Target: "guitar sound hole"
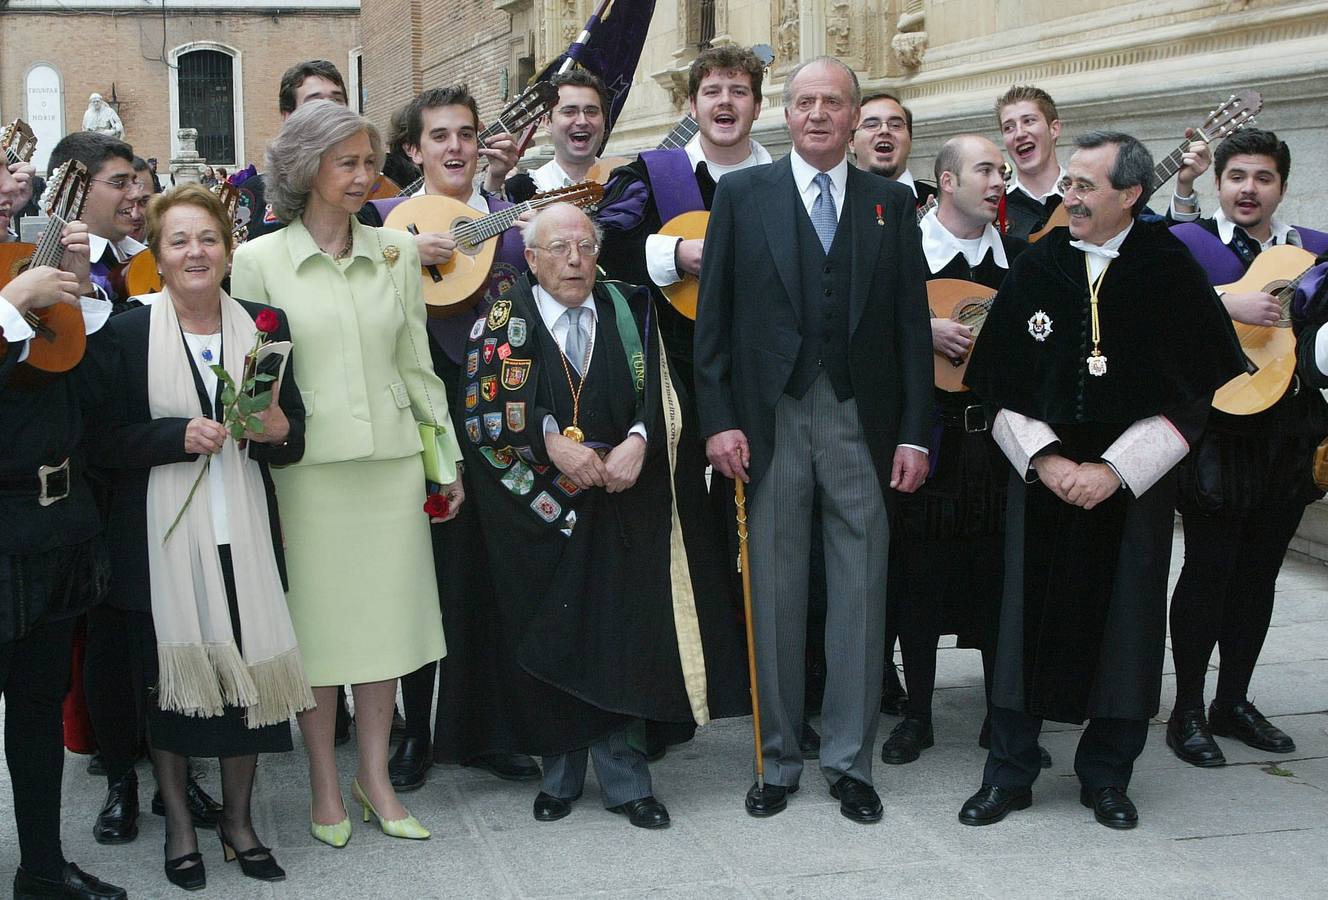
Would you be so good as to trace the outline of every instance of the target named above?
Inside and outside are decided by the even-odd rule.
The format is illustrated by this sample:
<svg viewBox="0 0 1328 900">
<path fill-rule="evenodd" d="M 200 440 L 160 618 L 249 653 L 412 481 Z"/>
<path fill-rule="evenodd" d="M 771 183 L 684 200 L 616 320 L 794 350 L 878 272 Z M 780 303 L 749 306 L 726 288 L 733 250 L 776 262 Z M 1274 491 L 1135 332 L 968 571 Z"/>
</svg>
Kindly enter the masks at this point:
<svg viewBox="0 0 1328 900">
<path fill-rule="evenodd" d="M 483 242 L 482 240 L 474 242 L 458 238 L 457 243 L 457 250 L 464 255 L 473 256 L 479 253 Z M 461 232 L 474 227 L 474 219 L 463 217 L 455 220 L 452 224 L 451 232 L 454 236 Z"/>
</svg>

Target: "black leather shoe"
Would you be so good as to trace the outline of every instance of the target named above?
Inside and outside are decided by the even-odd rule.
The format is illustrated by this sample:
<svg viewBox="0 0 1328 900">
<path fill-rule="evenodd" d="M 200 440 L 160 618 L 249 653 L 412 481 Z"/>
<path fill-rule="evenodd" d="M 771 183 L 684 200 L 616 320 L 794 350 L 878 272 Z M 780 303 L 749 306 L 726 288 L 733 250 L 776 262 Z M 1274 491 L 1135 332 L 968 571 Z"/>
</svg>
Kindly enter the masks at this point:
<svg viewBox="0 0 1328 900">
<path fill-rule="evenodd" d="M 803 759 L 818 759 L 821 745 L 821 737 L 808 721 L 804 720 L 800 726 L 799 737 L 800 752 Z"/>
<path fill-rule="evenodd" d="M 1027 809 L 1032 803 L 1031 790 L 1014 791 L 984 783 L 978 791 L 964 802 L 958 816 L 960 823 L 972 826 L 983 826 L 998 823 L 1012 811 Z"/>
<path fill-rule="evenodd" d="M 1272 724 L 1248 701 L 1227 704 L 1213 701 L 1208 712 L 1209 729 L 1212 734 L 1235 738 L 1254 748 L 1275 753 L 1292 753 L 1297 748 L 1292 738 Z"/>
<path fill-rule="evenodd" d="M 200 852 L 195 851 L 173 859 L 166 859 L 164 869 L 166 877 L 172 884 L 185 890 L 194 891 L 201 890 L 206 887 L 206 871 Z"/>
<path fill-rule="evenodd" d="M 573 802 L 580 798 L 580 793 L 575 797 L 567 799 L 555 797 L 541 790 L 533 803 L 533 814 L 536 821 L 549 822 L 560 820 L 570 814 Z"/>
<path fill-rule="evenodd" d="M 799 785 L 783 786 L 766 783 L 763 788 L 755 784 L 748 791 L 745 801 L 745 806 L 749 815 L 760 818 L 769 817 L 777 814 L 785 809 L 787 805 L 787 796 L 797 792 Z"/>
<path fill-rule="evenodd" d="M 138 782 L 135 771 L 131 771 L 109 786 L 103 806 L 95 820 L 93 834 L 96 841 L 102 844 L 121 844 L 133 841 L 138 835 L 137 817 L 139 813 Z"/>
<path fill-rule="evenodd" d="M 991 742 L 991 729 L 990 718 L 985 718 L 979 735 L 978 744 L 980 748 L 990 750 Z M 1041 768 L 1046 769 L 1051 768 L 1053 764 L 1053 760 L 1051 755 L 1047 749 L 1042 745 L 1038 744 Z"/>
<path fill-rule="evenodd" d="M 608 809 L 612 812 L 627 815 L 631 825 L 641 828 L 652 829 L 667 827 L 670 823 L 669 815 L 666 807 L 652 796 L 648 795 Z"/>
<path fill-rule="evenodd" d="M 1093 809 L 1097 821 L 1107 827 L 1117 829 L 1130 829 L 1138 826 L 1138 815 L 1136 807 L 1122 788 L 1108 787 L 1093 789 L 1081 787 L 1080 801 L 1082 805 Z"/>
<path fill-rule="evenodd" d="M 886 764 L 906 764 L 918 759 L 922 750 L 934 747 L 934 733 L 931 725 L 914 718 L 905 718 L 892 731 L 881 748 L 881 759 Z"/>
<path fill-rule="evenodd" d="M 524 781 L 537 780 L 542 777 L 542 772 L 532 757 L 524 754 L 508 753 L 495 753 L 480 756 L 463 763 L 464 766 L 483 769 L 500 778 L 513 781 Z"/>
<path fill-rule="evenodd" d="M 124 889 L 104 882 L 80 870 L 75 864 L 67 862 L 60 879 L 49 879 L 29 874 L 20 867 L 16 872 L 13 883 L 13 895 L 16 900 L 55 897 L 82 900 L 126 900 L 127 894 Z"/>
<path fill-rule="evenodd" d="M 249 878 L 267 882 L 282 881 L 286 879 L 286 872 L 277 862 L 270 849 L 259 843 L 247 850 L 237 850 L 225 833 L 221 823 L 217 823 L 217 833 L 222 846 L 224 862 L 238 861 L 243 875 Z"/>
<path fill-rule="evenodd" d="M 841 813 L 850 820 L 861 823 L 874 823 L 882 818 L 883 808 L 877 792 L 872 786 L 845 775 L 840 777 L 830 788 L 830 795 L 839 800 Z"/>
<path fill-rule="evenodd" d="M 1222 751 L 1213 738 L 1202 706 L 1185 709 L 1173 709 L 1166 728 L 1166 745 L 1183 761 L 1198 767 L 1215 767 L 1225 765 L 1226 761 Z"/>
<path fill-rule="evenodd" d="M 408 736 L 401 741 L 389 762 L 388 771 L 392 786 L 399 792 L 413 791 L 423 786 L 427 778 L 427 773 L 432 764 L 431 746 L 429 740 Z"/>
<path fill-rule="evenodd" d="M 909 702 L 907 694 L 899 680 L 897 673 L 887 670 L 883 686 L 881 705 L 881 712 L 898 717 L 907 716 L 909 709 Z M 887 661 L 892 670 L 894 666 Z"/>
<path fill-rule="evenodd" d="M 192 823 L 195 828 L 215 828 L 222 816 L 222 806 L 209 795 L 198 783 L 194 775 L 190 773 L 186 782 L 186 798 L 191 815 Z M 164 802 L 158 789 L 154 794 L 151 804 L 151 809 L 154 815 L 165 816 Z"/>
<path fill-rule="evenodd" d="M 96 752 L 89 759 L 86 768 L 87 774 L 100 777 L 105 777 L 106 771 L 104 760 L 100 752 Z"/>
</svg>

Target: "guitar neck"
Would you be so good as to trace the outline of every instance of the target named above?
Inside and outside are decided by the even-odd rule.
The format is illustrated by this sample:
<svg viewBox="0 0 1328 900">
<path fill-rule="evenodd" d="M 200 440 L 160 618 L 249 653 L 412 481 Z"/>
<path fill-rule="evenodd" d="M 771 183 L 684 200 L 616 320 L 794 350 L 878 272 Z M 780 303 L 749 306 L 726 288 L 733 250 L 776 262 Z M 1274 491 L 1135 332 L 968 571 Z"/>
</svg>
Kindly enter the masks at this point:
<svg viewBox="0 0 1328 900">
<path fill-rule="evenodd" d="M 1281 308 L 1281 319 L 1286 320 L 1290 317 L 1292 303 L 1297 289 L 1302 281 L 1315 267 L 1311 265 L 1299 274 L 1278 291 L 1277 295 Z"/>
<path fill-rule="evenodd" d="M 408 197 L 412 196 L 420 190 L 424 185 L 425 178 L 423 176 L 410 183 L 403 188 L 397 196 L 402 197 Z"/>
<path fill-rule="evenodd" d="M 1152 191 L 1158 190 L 1180 171 L 1183 165 L 1183 156 L 1189 145 L 1190 141 L 1188 140 L 1181 142 L 1177 148 L 1157 163 L 1154 169 L 1152 183 Z"/>
<path fill-rule="evenodd" d="M 699 132 L 699 124 L 692 116 L 688 115 L 681 119 L 657 146 L 657 149 L 676 149 L 684 147 Z"/>
<path fill-rule="evenodd" d="M 487 214 L 471 221 L 453 231 L 453 237 L 473 247 L 496 237 L 513 226 L 517 219 L 527 211 L 534 210 L 559 202 L 570 202 L 564 194 L 556 193 L 543 196 L 537 196 L 508 208 Z"/>
<path fill-rule="evenodd" d="M 63 248 L 60 242 L 63 230 L 67 223 L 63 217 L 52 214 L 41 236 L 32 257 L 30 267 L 47 266 L 58 267 L 63 257 Z"/>
</svg>

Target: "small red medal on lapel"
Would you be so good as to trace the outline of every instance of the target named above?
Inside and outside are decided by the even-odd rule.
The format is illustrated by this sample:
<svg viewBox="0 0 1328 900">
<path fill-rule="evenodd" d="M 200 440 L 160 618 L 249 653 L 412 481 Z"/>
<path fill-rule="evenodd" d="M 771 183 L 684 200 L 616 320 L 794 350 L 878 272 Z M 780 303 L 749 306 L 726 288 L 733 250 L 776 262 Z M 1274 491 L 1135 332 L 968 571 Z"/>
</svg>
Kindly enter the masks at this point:
<svg viewBox="0 0 1328 900">
<path fill-rule="evenodd" d="M 878 224 L 882 226 L 885 224 L 883 216 L 883 210 L 882 205 L 878 203 L 875 208 L 876 212 L 876 220 Z"/>
</svg>

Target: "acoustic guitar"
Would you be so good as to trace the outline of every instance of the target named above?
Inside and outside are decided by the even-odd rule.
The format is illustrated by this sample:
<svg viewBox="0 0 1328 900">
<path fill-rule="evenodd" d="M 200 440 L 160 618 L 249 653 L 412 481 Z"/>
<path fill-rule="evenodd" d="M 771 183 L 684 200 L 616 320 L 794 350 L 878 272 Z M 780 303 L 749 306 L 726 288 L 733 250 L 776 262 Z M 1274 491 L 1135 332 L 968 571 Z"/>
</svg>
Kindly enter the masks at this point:
<svg viewBox="0 0 1328 900">
<path fill-rule="evenodd" d="M 125 266 L 123 276 L 125 296 L 129 297 L 160 292 L 163 288 L 163 282 L 158 270 L 157 262 L 150 249 L 144 249 L 129 259 Z M 233 244 L 238 247 L 247 237 L 247 224 L 242 223 L 238 217 L 240 206 L 239 201 L 240 197 L 238 189 L 232 185 L 223 183 L 218 185 L 215 191 L 226 210 L 228 219 L 233 223 L 232 230 Z"/>
<path fill-rule="evenodd" d="M 927 284 L 928 305 L 933 315 L 951 319 L 970 328 L 975 341 L 993 304 L 996 290 L 967 280 L 944 278 L 929 280 Z M 972 351 L 970 346 L 970 354 L 956 360 L 934 351 L 934 378 L 936 387 L 948 392 L 961 392 L 969 390 L 962 380 Z"/>
<path fill-rule="evenodd" d="M 86 167 L 76 160 L 69 160 L 57 169 L 49 179 L 50 188 L 45 211 L 50 220 L 36 245 L 17 242 L 0 244 L 0 293 L 8 282 L 28 268 L 44 266 L 60 267 L 64 252 L 61 241 L 64 226 L 81 214 L 89 183 Z M 24 318 L 36 334 L 28 342 L 28 356 L 21 365 L 36 373 L 58 374 L 71 370 L 83 357 L 86 346 L 85 324 L 80 306 L 57 303 L 50 306 L 24 313 Z"/>
<path fill-rule="evenodd" d="M 1275 327 L 1233 323 L 1243 351 L 1258 368 L 1253 374 L 1240 374 L 1216 391 L 1212 407 L 1232 415 L 1251 415 L 1266 410 L 1280 400 L 1290 385 L 1296 366 L 1295 337 L 1290 326 L 1290 307 L 1298 284 L 1314 265 L 1315 256 L 1304 249 L 1288 245 L 1278 245 L 1261 252 L 1241 279 L 1236 282 L 1218 287 L 1218 291 L 1228 293 L 1263 291 L 1276 297 L 1281 305 L 1281 319 Z"/>
<path fill-rule="evenodd" d="M 549 113 L 557 103 L 559 89 L 547 81 L 540 81 L 530 86 L 500 113 L 494 121 L 477 135 L 477 141 L 480 147 L 487 146 L 487 142 L 499 134 L 519 135 Z M 386 196 L 413 196 L 424 187 L 425 179 L 423 175 L 395 194 Z"/>
<path fill-rule="evenodd" d="M 430 317 L 444 318 L 459 315 L 476 304 L 486 288 L 496 251 L 493 240 L 509 228 L 526 212 L 556 203 L 570 203 L 579 207 L 592 206 L 603 198 L 604 188 L 599 183 L 587 182 L 540 194 L 509 208 L 476 217 L 476 211 L 466 203 L 439 195 L 425 195 L 411 198 L 397 205 L 386 218 L 383 226 L 418 234 L 422 232 L 449 232 L 458 244 L 450 260 L 446 264 L 422 266 L 424 300 Z"/>
<path fill-rule="evenodd" d="M 1183 157 L 1192 140 L 1203 140 L 1211 145 L 1237 131 L 1254 124 L 1254 117 L 1261 111 L 1263 100 L 1260 92 L 1252 89 L 1243 89 L 1232 95 L 1222 104 L 1210 112 L 1202 124 L 1197 128 L 1195 137 L 1184 140 L 1172 151 L 1155 165 L 1152 181 L 1151 191 L 1155 192 L 1167 183 L 1183 167 Z M 1029 243 L 1038 241 L 1056 227 L 1068 227 L 1069 216 L 1064 204 L 1059 204 L 1042 228 L 1029 235 Z"/>
</svg>

